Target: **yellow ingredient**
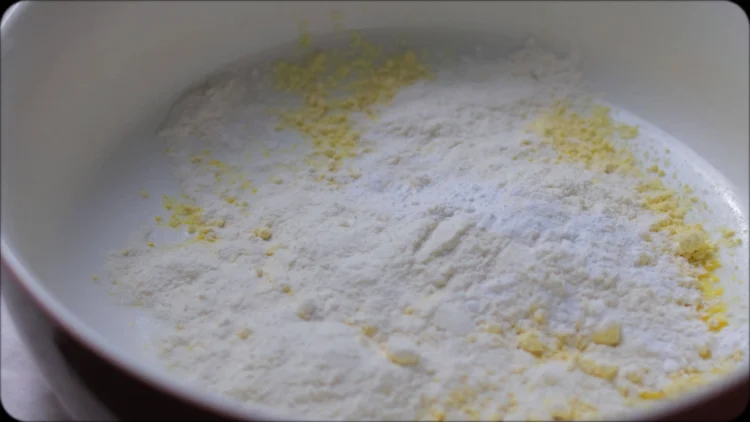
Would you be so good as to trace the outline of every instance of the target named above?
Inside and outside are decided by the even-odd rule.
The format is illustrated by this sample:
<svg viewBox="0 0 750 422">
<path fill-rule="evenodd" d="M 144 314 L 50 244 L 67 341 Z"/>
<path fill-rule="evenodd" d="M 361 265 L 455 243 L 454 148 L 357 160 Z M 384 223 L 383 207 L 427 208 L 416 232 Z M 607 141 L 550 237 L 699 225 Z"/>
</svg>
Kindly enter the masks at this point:
<svg viewBox="0 0 750 422">
<path fill-rule="evenodd" d="M 569 103 L 557 101 L 548 113 L 542 115 L 531 123 L 530 129 L 548 141 L 558 155 L 556 162 L 564 161 L 581 163 L 587 168 L 609 173 L 629 174 L 643 180 L 637 188 L 644 208 L 663 216 L 650 227 L 652 232 L 664 232 L 672 238 L 676 246 L 674 253 L 687 261 L 698 272 L 713 278 L 712 271 L 719 267 L 718 248 L 711 240 L 706 230 L 699 224 L 687 224 L 685 217 L 692 203 L 689 199 L 681 198 L 678 192 L 665 186 L 659 178 L 649 178 L 637 168 L 635 156 L 628 148 L 618 148 L 611 140 L 618 137 L 622 140 L 632 139 L 638 135 L 638 127 L 613 123 L 609 108 L 598 105 L 589 108 L 585 114 L 572 111 Z M 711 330 L 717 331 L 727 325 L 726 309 L 721 300 L 722 290 L 699 277 L 699 289 L 702 294 L 702 317 Z M 655 164 L 646 170 L 663 177 L 664 172 Z M 639 259 L 640 265 L 647 265 L 646 259 Z M 690 194 L 691 189 L 686 186 L 685 191 Z"/>
<path fill-rule="evenodd" d="M 243 329 L 241 329 L 237 334 L 237 335 L 240 339 L 245 340 L 250 337 L 251 332 L 249 329 L 245 328 Z"/>
<path fill-rule="evenodd" d="M 539 337 L 539 334 L 535 331 L 529 331 L 521 333 L 517 337 L 517 347 L 537 357 L 541 357 L 548 349 Z"/>
<path fill-rule="evenodd" d="M 274 84 L 277 89 L 300 95 L 304 103 L 303 107 L 280 112 L 278 129 L 294 129 L 307 137 L 313 144 L 313 157 L 330 159 L 334 161 L 325 165 L 329 173 L 338 171 L 342 159 L 355 156 L 359 152 L 360 136 L 351 119 L 352 113 L 363 113 L 372 118 L 377 117 L 376 106 L 389 103 L 400 89 L 421 79 L 433 77 L 413 51 L 409 50 L 389 57 L 384 55 L 382 49 L 364 40 L 355 31 L 349 51 L 319 51 L 312 53 L 299 64 L 283 61 L 276 64 L 273 69 Z"/>
<path fill-rule="evenodd" d="M 258 237 L 264 240 L 268 240 L 272 237 L 272 233 L 268 228 L 264 227 L 262 227 L 254 229 L 253 233 Z"/>
<path fill-rule="evenodd" d="M 611 381 L 617 376 L 618 370 L 617 366 L 600 363 L 584 358 L 578 358 L 577 364 L 583 372 L 589 375 Z"/>
<path fill-rule="evenodd" d="M 372 325 L 363 325 L 360 329 L 363 335 L 367 337 L 373 337 L 378 332 L 378 328 Z"/>
<path fill-rule="evenodd" d="M 490 324 L 484 328 L 484 331 L 494 334 L 502 334 L 502 327 L 498 325 L 492 324 Z"/>
<path fill-rule="evenodd" d="M 619 324 L 610 324 L 610 325 L 594 332 L 591 338 L 592 341 L 596 344 L 606 345 L 614 347 L 619 345 L 621 341 L 621 328 Z"/>
</svg>

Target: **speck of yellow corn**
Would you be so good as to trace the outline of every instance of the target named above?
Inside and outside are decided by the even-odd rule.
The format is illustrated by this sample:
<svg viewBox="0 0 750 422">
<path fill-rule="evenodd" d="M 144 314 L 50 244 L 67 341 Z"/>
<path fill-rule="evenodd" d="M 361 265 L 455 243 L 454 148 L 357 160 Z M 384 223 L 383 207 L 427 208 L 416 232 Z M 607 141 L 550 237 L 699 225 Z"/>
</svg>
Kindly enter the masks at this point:
<svg viewBox="0 0 750 422">
<path fill-rule="evenodd" d="M 266 256 L 273 256 L 278 249 L 279 249 L 280 245 L 275 245 L 268 248 L 265 253 Z"/>
<path fill-rule="evenodd" d="M 413 315 L 414 311 L 413 307 L 409 306 L 407 306 L 404 311 L 405 314 L 409 315 Z"/>
<path fill-rule="evenodd" d="M 592 335 L 591 340 L 596 344 L 606 345 L 610 346 L 615 347 L 619 345 L 621 341 L 621 328 L 619 324 L 614 324 L 614 323 L 596 331 Z"/>
<path fill-rule="evenodd" d="M 539 337 L 539 334 L 535 331 L 528 331 L 522 333 L 518 335 L 516 340 L 518 348 L 527 352 L 537 357 L 542 357 L 547 350 L 548 350 L 547 346 L 543 343 Z"/>
<path fill-rule="evenodd" d="M 238 331 L 237 335 L 240 339 L 244 340 L 248 339 L 251 333 L 252 333 L 251 330 L 247 329 L 248 328 L 244 328 L 239 331 Z"/>
<path fill-rule="evenodd" d="M 641 384 L 643 380 L 643 375 L 642 371 L 630 371 L 625 374 L 626 379 L 627 379 L 631 382 L 637 385 L 641 385 Z"/>
<path fill-rule="evenodd" d="M 149 241 L 148 244 L 148 246 L 153 248 L 154 246 L 155 248 L 155 243 L 153 241 Z"/>
<path fill-rule="evenodd" d="M 140 196 L 145 199 L 149 197 L 149 195 L 147 191 L 145 190 L 141 190 L 140 192 Z"/>
<path fill-rule="evenodd" d="M 662 391 L 642 391 L 639 393 L 639 397 L 646 400 L 657 400 L 662 399 L 666 397 L 666 394 Z"/>
<path fill-rule="evenodd" d="M 617 376 L 618 370 L 618 366 L 601 363 L 585 358 L 579 358 L 576 363 L 583 372 L 589 375 L 611 381 Z"/>
<path fill-rule="evenodd" d="M 363 335 L 367 337 L 372 337 L 377 334 L 378 330 L 379 329 L 375 326 L 371 325 L 362 325 L 360 329 Z"/>
<path fill-rule="evenodd" d="M 272 232 L 266 227 L 261 227 L 254 229 L 253 234 L 254 232 L 254 235 L 264 240 L 270 240 L 272 236 Z"/>
<path fill-rule="evenodd" d="M 494 324 L 490 324 L 485 327 L 484 326 L 484 331 L 494 334 L 502 334 L 502 327 L 498 325 Z"/>
<path fill-rule="evenodd" d="M 717 313 L 712 315 L 708 318 L 708 325 L 710 330 L 715 331 L 719 331 L 723 328 L 728 325 L 728 320 L 726 315 Z"/>
<path fill-rule="evenodd" d="M 208 227 L 201 227 L 197 230 L 197 234 L 195 238 L 197 240 L 209 242 L 214 242 L 219 239 L 218 235 L 214 232 L 212 228 Z"/>
<path fill-rule="evenodd" d="M 546 322 L 546 315 L 543 309 L 536 309 L 532 314 L 532 319 L 539 324 L 542 324 Z"/>
<path fill-rule="evenodd" d="M 285 284 L 283 285 L 282 285 L 281 289 L 283 293 L 290 294 L 290 296 L 293 292 L 292 288 L 289 286 Z"/>
</svg>

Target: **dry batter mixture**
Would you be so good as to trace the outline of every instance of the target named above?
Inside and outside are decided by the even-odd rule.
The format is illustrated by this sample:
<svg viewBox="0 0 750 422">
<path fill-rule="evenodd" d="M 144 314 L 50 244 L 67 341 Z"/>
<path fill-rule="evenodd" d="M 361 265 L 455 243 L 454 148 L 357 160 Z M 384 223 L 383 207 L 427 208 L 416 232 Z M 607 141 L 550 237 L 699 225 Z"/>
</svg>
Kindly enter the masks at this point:
<svg viewBox="0 0 750 422">
<path fill-rule="evenodd" d="M 349 47 L 332 51 L 311 51 L 299 61 L 230 69 L 189 93 L 162 134 L 180 176 L 183 197 L 164 197 L 165 214 L 155 217 L 156 230 L 181 229 L 188 239 L 180 244 L 155 245 L 150 228 L 134 246 L 110 255 L 107 274 L 129 302 L 151 310 L 175 329 L 159 345 L 161 359 L 180 376 L 248 403 L 264 403 L 308 418 L 477 420 L 572 419 L 608 417 L 705 382 L 747 358 L 747 322 L 729 313 L 715 274 L 725 251 L 741 244 L 748 234 L 707 230 L 697 221 L 703 202 L 670 176 L 669 163 L 646 159 L 669 154 L 637 126 L 620 123 L 614 111 L 588 98 L 574 65 L 531 44 L 504 61 L 453 60 L 439 68 L 429 64 L 429 53 L 402 48 L 391 53 L 355 34 Z M 303 36 L 300 49 L 311 48 Z"/>
</svg>

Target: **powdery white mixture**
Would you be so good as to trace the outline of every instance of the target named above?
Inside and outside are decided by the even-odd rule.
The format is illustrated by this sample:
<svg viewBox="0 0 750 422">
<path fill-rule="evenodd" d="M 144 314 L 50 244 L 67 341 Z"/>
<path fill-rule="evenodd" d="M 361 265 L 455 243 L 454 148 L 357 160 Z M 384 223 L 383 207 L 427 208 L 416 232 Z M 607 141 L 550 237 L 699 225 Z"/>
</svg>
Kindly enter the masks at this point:
<svg viewBox="0 0 750 422">
<path fill-rule="evenodd" d="M 693 303 L 700 295 L 682 271 L 685 261 L 663 251 L 666 239 L 647 230 L 656 217 L 638 204 L 635 180 L 564 164 L 551 165 L 527 160 L 526 126 L 539 108 L 548 106 L 552 95 L 574 95 L 580 87 L 579 75 L 571 65 L 531 45 L 508 61 L 454 66 L 439 73 L 436 80 L 406 87 L 374 123 L 363 119 L 365 144 L 373 150 L 347 161 L 337 189 L 314 180 L 317 171 L 303 164 L 306 148 L 296 137 L 274 134 L 261 78 L 245 71 L 227 74 L 191 94 L 164 136 L 173 154 L 184 192 L 204 208 L 207 218 L 225 220 L 216 243 L 196 242 L 153 248 L 140 244 L 111 256 L 107 264 L 112 278 L 140 304 L 177 328 L 164 340 L 160 357 L 183 377 L 249 403 L 264 403 L 310 418 L 371 419 L 543 419 L 614 415 L 636 405 L 639 392 L 661 390 L 686 367 L 705 372 L 747 342 L 745 328 L 729 326 L 717 335 L 689 309 L 675 302 Z M 247 208 L 231 205 L 212 189 L 216 173 L 196 170 L 190 157 L 204 149 L 253 180 L 257 193 L 231 191 Z M 620 329 L 621 337 L 615 345 L 593 342 L 580 353 L 575 342 Z M 265 227 L 268 240 L 252 234 Z M 710 360 L 699 356 L 706 349 L 713 351 Z"/>
</svg>

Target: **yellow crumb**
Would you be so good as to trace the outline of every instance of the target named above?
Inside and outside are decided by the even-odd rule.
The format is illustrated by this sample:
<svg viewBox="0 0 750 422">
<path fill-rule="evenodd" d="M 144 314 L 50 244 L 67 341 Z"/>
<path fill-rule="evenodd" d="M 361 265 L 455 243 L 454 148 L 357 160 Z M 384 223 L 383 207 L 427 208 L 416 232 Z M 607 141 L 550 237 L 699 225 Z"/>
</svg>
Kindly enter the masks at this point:
<svg viewBox="0 0 750 422">
<path fill-rule="evenodd" d="M 140 191 L 140 196 L 145 199 L 149 197 L 149 195 L 147 191 L 143 190 Z"/>
<path fill-rule="evenodd" d="M 711 350 L 707 345 L 703 345 L 698 349 L 698 353 L 701 358 L 703 359 L 707 359 L 711 358 L 712 354 Z"/>
<path fill-rule="evenodd" d="M 621 328 L 619 324 L 614 323 L 594 332 L 591 338 L 592 341 L 596 344 L 606 345 L 615 347 L 619 345 L 621 341 Z"/>
<path fill-rule="evenodd" d="M 639 393 L 639 397 L 643 399 L 650 400 L 655 400 L 662 399 L 667 395 L 662 391 L 643 391 Z"/>
<path fill-rule="evenodd" d="M 379 329 L 375 326 L 371 325 L 362 325 L 360 329 L 363 335 L 367 337 L 372 337 L 377 334 L 378 330 Z"/>
<path fill-rule="evenodd" d="M 601 363 L 588 359 L 579 357 L 576 362 L 579 368 L 585 373 L 589 375 L 611 381 L 617 376 L 618 370 L 618 366 Z"/>
<path fill-rule="evenodd" d="M 546 346 L 541 340 L 538 333 L 535 331 L 529 331 L 521 333 L 517 337 L 517 347 L 537 357 L 541 357 L 547 350 Z"/>
<path fill-rule="evenodd" d="M 261 227 L 254 229 L 253 233 L 258 237 L 264 240 L 268 240 L 272 238 L 272 233 L 268 228 L 264 227 Z"/>
<path fill-rule="evenodd" d="M 485 331 L 489 333 L 498 334 L 502 334 L 502 327 L 498 325 L 494 324 L 490 324 L 485 327 L 484 330 Z"/>
<path fill-rule="evenodd" d="M 280 245 L 275 245 L 270 247 L 265 251 L 266 256 L 273 256 L 278 249 L 279 249 Z"/>
<path fill-rule="evenodd" d="M 642 371 L 630 371 L 625 374 L 626 379 L 627 379 L 631 382 L 637 385 L 641 384 L 643 379 L 643 375 Z"/>
</svg>

